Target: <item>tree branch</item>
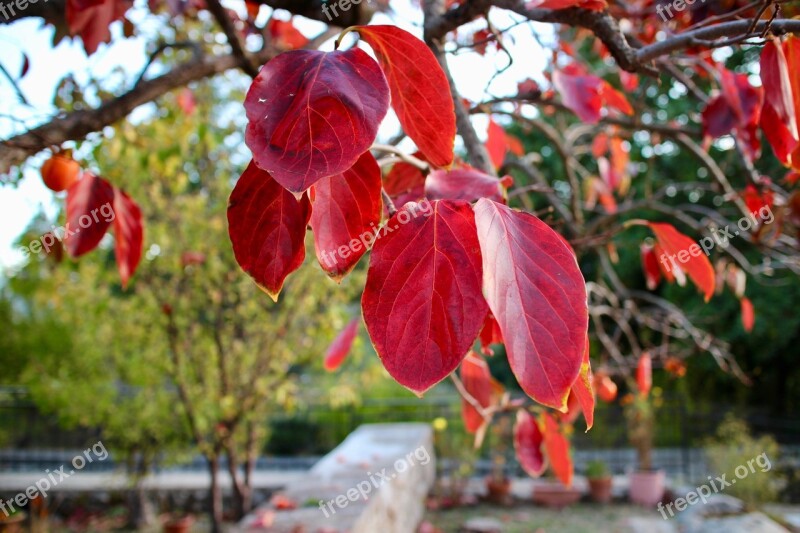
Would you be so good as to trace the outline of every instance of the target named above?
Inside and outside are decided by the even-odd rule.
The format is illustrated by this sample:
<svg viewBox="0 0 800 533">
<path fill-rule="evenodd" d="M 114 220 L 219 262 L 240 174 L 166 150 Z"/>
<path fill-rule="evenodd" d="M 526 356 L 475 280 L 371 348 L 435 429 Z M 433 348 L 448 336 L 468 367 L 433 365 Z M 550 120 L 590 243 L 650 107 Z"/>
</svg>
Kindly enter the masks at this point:
<svg viewBox="0 0 800 533">
<path fill-rule="evenodd" d="M 102 130 L 106 126 L 124 118 L 137 107 L 156 99 L 170 91 L 184 86 L 191 82 L 215 75 L 239 66 L 239 58 L 230 55 L 211 58 L 200 58 L 184 64 L 159 77 L 141 82 L 128 92 L 106 101 L 95 109 L 75 111 L 53 119 L 49 122 L 4 141 L 0 141 L 0 174 L 12 166 L 21 164 L 27 157 L 51 146 L 60 145 L 67 141 L 85 138 L 88 134 Z M 255 59 L 261 63 L 268 61 L 274 53 L 271 49 L 256 54 Z"/>
<path fill-rule="evenodd" d="M 259 68 L 251 59 L 244 46 L 226 8 L 222 6 L 219 0 L 206 0 L 206 5 L 208 9 L 217 21 L 227 38 L 232 50 L 233 55 L 239 59 L 239 63 L 241 67 L 251 78 L 255 78 L 258 74 Z"/>
<path fill-rule="evenodd" d="M 696 45 L 700 42 L 730 37 L 738 37 L 744 35 L 752 26 L 753 38 L 769 26 L 771 33 L 778 35 L 788 33 L 800 33 L 800 20 L 786 19 L 775 20 L 770 23 L 764 19 L 754 25 L 750 19 L 733 21 L 685 32 L 639 49 L 636 53 L 636 60 L 643 63 Z M 725 46 L 726 42 L 721 42 L 719 46 Z"/>
</svg>

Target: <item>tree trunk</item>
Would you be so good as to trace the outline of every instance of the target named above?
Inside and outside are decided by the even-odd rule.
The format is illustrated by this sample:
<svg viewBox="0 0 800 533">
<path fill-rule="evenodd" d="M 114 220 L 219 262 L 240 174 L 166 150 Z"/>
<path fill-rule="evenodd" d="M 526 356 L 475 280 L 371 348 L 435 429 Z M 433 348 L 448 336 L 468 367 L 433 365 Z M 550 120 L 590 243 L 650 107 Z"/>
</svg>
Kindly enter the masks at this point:
<svg viewBox="0 0 800 533">
<path fill-rule="evenodd" d="M 219 477 L 218 473 L 220 453 L 218 451 L 214 451 L 212 456 L 207 459 L 211 477 L 210 496 L 210 516 L 212 533 L 221 533 L 223 520 L 223 505 L 222 490 L 219 481 Z"/>
<path fill-rule="evenodd" d="M 250 509 L 252 498 L 251 492 L 248 486 L 244 483 L 240 477 L 238 459 L 235 448 L 230 443 L 226 448 L 226 453 L 228 465 L 228 469 L 231 480 L 234 498 L 235 512 L 237 519 L 242 519 Z"/>
<path fill-rule="evenodd" d="M 139 529 L 144 528 L 154 523 L 155 519 L 155 511 L 153 506 L 147 495 L 144 485 L 144 479 L 150 471 L 151 464 L 144 454 L 139 454 L 133 453 L 128 465 L 128 470 L 135 481 L 134 487 L 129 490 L 127 495 L 129 516 L 128 519 L 128 526 L 135 529 Z"/>
</svg>

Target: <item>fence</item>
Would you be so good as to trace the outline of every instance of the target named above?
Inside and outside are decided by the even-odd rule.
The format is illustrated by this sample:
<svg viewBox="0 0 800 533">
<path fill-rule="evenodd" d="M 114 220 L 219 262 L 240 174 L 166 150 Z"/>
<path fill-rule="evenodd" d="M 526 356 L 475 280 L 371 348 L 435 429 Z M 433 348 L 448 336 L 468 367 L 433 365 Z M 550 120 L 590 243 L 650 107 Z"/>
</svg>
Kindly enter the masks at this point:
<svg viewBox="0 0 800 533">
<path fill-rule="evenodd" d="M 271 428 L 271 436 L 258 468 L 301 468 L 332 449 L 357 427 L 365 423 L 430 422 L 438 418 L 446 420 L 448 428 L 438 436 L 437 451 L 446 465 L 448 457 L 467 454 L 472 440 L 464 431 L 461 419 L 461 401 L 456 395 L 429 395 L 425 399 L 407 398 L 372 399 L 355 406 L 334 409 L 325 405 L 312 404 L 293 413 L 287 413 L 266 422 Z M 41 469 L 63 463 L 62 452 L 80 449 L 102 438 L 101 430 L 93 428 L 62 429 L 54 416 L 39 412 L 22 390 L 11 393 L 6 390 L 0 397 L 0 451 L 0 471 Z M 729 408 L 714 406 L 687 408 L 678 398 L 665 398 L 656 415 L 654 465 L 672 474 L 682 474 L 691 479 L 705 471 L 701 447 L 705 439 L 711 436 Z M 598 403 L 595 417 L 595 429 L 585 434 L 579 421 L 572 437 L 576 470 L 581 472 L 589 460 L 602 459 L 614 473 L 623 473 L 635 464 L 635 451 L 629 447 L 623 411 L 618 405 Z M 796 460 L 800 454 L 800 420 L 775 418 L 755 412 L 735 412 L 748 422 L 756 435 L 772 434 Z M 511 420 L 506 420 L 506 433 L 489 432 L 487 445 L 477 454 L 476 470 L 479 475 L 490 467 L 488 449 L 505 456 L 508 471 L 520 473 L 514 458 L 510 432 Z M 182 468 L 190 470 L 206 468 L 202 459 L 196 458 Z M 102 468 L 114 468 L 114 461 L 106 461 Z"/>
</svg>

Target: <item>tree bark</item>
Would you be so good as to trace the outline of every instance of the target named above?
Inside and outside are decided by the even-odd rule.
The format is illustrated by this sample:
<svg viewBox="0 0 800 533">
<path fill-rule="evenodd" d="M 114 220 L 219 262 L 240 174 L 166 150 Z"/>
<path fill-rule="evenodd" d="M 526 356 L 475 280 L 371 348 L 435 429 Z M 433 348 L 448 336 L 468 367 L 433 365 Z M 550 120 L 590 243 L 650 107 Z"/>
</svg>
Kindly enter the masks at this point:
<svg viewBox="0 0 800 533">
<path fill-rule="evenodd" d="M 211 523 L 212 533 L 221 533 L 223 521 L 223 496 L 221 487 L 219 481 L 219 463 L 220 453 L 216 449 L 211 456 L 207 458 L 211 477 L 210 492 L 210 507 L 209 516 Z"/>
</svg>

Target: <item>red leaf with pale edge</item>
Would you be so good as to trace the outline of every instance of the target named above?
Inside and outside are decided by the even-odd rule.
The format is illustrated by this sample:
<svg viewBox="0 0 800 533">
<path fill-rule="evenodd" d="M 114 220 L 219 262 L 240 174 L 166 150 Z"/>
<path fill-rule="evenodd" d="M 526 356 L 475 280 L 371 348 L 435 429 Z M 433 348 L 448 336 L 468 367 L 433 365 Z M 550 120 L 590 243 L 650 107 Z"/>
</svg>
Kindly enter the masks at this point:
<svg viewBox="0 0 800 533">
<path fill-rule="evenodd" d="M 381 184 L 381 171 L 373 155 L 367 150 L 354 166 L 342 174 L 321 179 L 313 187 L 313 196 L 311 222 L 314 237 L 316 254 L 320 264 L 325 272 L 334 279 L 340 280 L 350 272 L 365 253 L 373 241 L 382 213 Z"/>
<path fill-rule="evenodd" d="M 245 139 L 258 167 L 270 173 L 276 181 L 292 192 L 301 193 L 322 178 L 339 174 L 352 167 L 361 155 L 369 149 L 376 136 L 379 125 L 388 110 L 389 90 L 379 65 L 362 50 L 355 48 L 350 50 L 329 52 L 299 50 L 282 53 L 267 63 L 253 82 L 247 94 L 244 104 L 248 120 Z"/>
<path fill-rule="evenodd" d="M 480 199 L 474 209 L 483 262 L 483 284 L 488 304 L 500 327 L 511 367 L 521 387 L 534 401 L 564 411 L 569 391 L 578 376 L 585 349 L 585 342 L 588 325 L 588 310 L 585 283 L 573 253 L 558 234 L 535 216 L 516 211 L 490 200 Z"/>
<path fill-rule="evenodd" d="M 67 192 L 66 204 L 67 220 L 64 243 L 68 253 L 73 257 L 78 257 L 96 248 L 112 222 L 101 215 L 101 209 L 107 205 L 106 210 L 113 208 L 114 196 L 114 189 L 112 185 L 102 178 L 88 172 L 84 172 L 81 178 L 72 185 Z"/>
<path fill-rule="evenodd" d="M 470 167 L 460 169 L 448 171 L 444 170 L 435 170 L 428 175 L 425 181 L 425 194 L 431 200 L 443 199 L 460 200 L 471 202 L 481 198 L 487 198 L 500 202 L 504 202 L 504 188 L 500 179 Z"/>
<path fill-rule="evenodd" d="M 567 406 L 567 411 L 564 413 L 559 413 L 559 420 L 565 424 L 573 424 L 577 419 L 581 411 L 581 407 L 574 390 L 571 390 L 568 397 Z"/>
<path fill-rule="evenodd" d="M 433 165 L 441 167 L 449 166 L 453 162 L 456 125 L 454 106 L 447 79 L 436 58 L 426 44 L 409 33 L 395 26 L 383 25 L 359 26 L 354 28 L 373 49 L 387 78 L 391 92 L 392 105 L 404 130 Z"/>
<path fill-rule="evenodd" d="M 784 164 L 789 163 L 789 156 L 800 143 L 800 139 L 789 71 L 789 66 L 780 40 L 773 38 L 764 45 L 760 59 L 760 73 L 765 94 L 765 100 L 761 118 L 761 126 L 778 159 Z"/>
<path fill-rule="evenodd" d="M 516 456 L 520 465 L 526 473 L 535 478 L 541 476 L 546 468 L 546 459 L 543 450 L 544 437 L 535 418 L 526 410 L 521 409 L 517 411 L 516 420 L 514 427 L 514 447 Z"/>
<path fill-rule="evenodd" d="M 593 427 L 593 422 L 595 403 L 594 393 L 592 384 L 594 379 L 592 373 L 590 359 L 590 343 L 587 335 L 586 342 L 586 346 L 578 378 L 571 388 L 571 397 L 575 397 L 580 407 L 585 419 L 587 428 L 587 432 Z"/>
<path fill-rule="evenodd" d="M 69 29 L 70 35 L 80 35 L 87 55 L 93 54 L 98 48 L 100 43 L 108 43 L 112 40 L 109 27 L 112 22 L 122 19 L 127 10 L 133 5 L 131 0 L 98 0 L 94 1 L 78 0 L 68 0 L 66 6 L 66 18 Z"/>
<path fill-rule="evenodd" d="M 506 133 L 503 127 L 497 124 L 494 120 L 490 119 L 489 121 L 486 146 L 488 152 L 491 160 L 495 168 L 499 168 L 503 163 L 509 147 Z"/>
<path fill-rule="evenodd" d="M 464 358 L 483 324 L 488 308 L 481 292 L 481 261 L 474 216 L 467 202 L 443 200 L 429 203 L 425 212 L 421 204 L 411 203 L 405 205 L 389 221 L 376 242 L 372 251 L 362 305 L 366 326 L 376 350 L 389 374 L 400 384 L 420 395 L 451 373 Z"/>
<path fill-rule="evenodd" d="M 541 416 L 543 420 L 544 432 L 544 447 L 551 467 L 555 475 L 565 486 L 569 487 L 572 485 L 573 473 L 573 465 L 569 450 L 569 441 L 562 433 L 557 422 L 549 413 L 545 412 Z"/>
<path fill-rule="evenodd" d="M 460 376 L 465 389 L 484 409 L 492 404 L 492 380 L 488 365 L 482 358 L 470 352 L 461 363 Z M 471 403 L 462 397 L 462 416 L 466 431 L 472 434 L 477 433 L 485 421 L 483 417 Z"/>
<path fill-rule="evenodd" d="M 355 317 L 340 333 L 331 344 L 326 352 L 324 360 L 324 367 L 328 372 L 332 372 L 339 368 L 349 354 L 357 334 L 360 317 Z"/>
<path fill-rule="evenodd" d="M 703 294 L 706 302 L 710 300 L 715 288 L 715 272 L 708 258 L 702 251 L 697 243 L 689 237 L 677 231 L 672 225 L 665 223 L 648 222 L 648 225 L 654 233 L 663 251 L 668 256 L 667 264 L 672 266 L 673 274 L 677 274 L 675 266 L 685 272 Z M 692 254 L 690 250 L 694 250 L 698 255 Z"/>
<path fill-rule="evenodd" d="M 115 255 L 118 269 L 122 282 L 122 287 L 126 288 L 130 277 L 135 273 L 141 258 L 143 250 L 143 227 L 141 210 L 135 201 L 122 190 L 115 188 L 114 193 L 113 207 L 114 213 L 113 228 L 115 240 Z"/>
<path fill-rule="evenodd" d="M 637 365 L 636 374 L 636 382 L 640 395 L 646 397 L 650 392 L 652 385 L 652 360 L 650 355 L 648 352 L 644 352 L 640 357 Z"/>
<path fill-rule="evenodd" d="M 266 292 L 276 301 L 287 276 L 301 266 L 305 256 L 304 239 L 307 225 L 311 216 L 311 204 L 306 194 L 299 201 L 267 173 L 259 168 L 252 160 L 235 186 L 230 198 L 227 213 L 229 232 L 236 260 L 245 272 L 251 276 L 260 288 Z"/>
<path fill-rule="evenodd" d="M 747 297 L 743 297 L 740 301 L 742 320 L 743 327 L 746 332 L 750 333 L 754 327 L 755 319 L 755 314 L 754 307 L 752 303 Z"/>
</svg>

